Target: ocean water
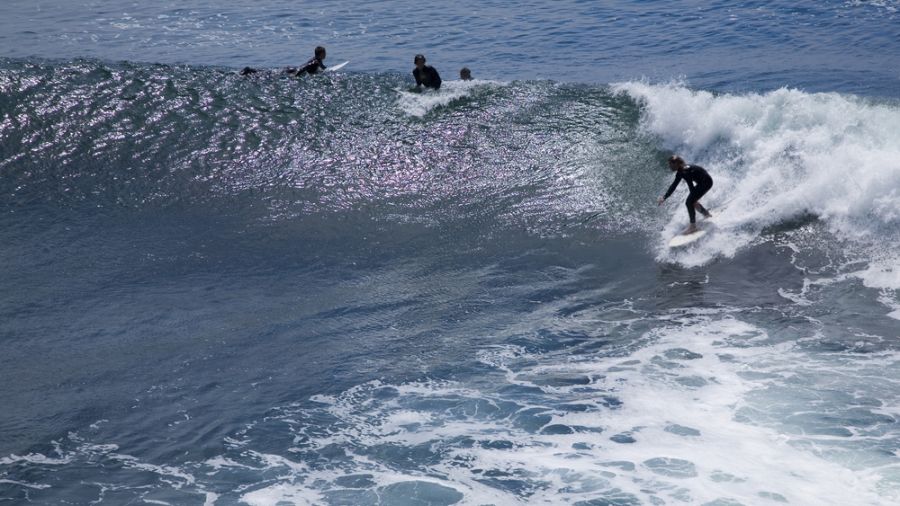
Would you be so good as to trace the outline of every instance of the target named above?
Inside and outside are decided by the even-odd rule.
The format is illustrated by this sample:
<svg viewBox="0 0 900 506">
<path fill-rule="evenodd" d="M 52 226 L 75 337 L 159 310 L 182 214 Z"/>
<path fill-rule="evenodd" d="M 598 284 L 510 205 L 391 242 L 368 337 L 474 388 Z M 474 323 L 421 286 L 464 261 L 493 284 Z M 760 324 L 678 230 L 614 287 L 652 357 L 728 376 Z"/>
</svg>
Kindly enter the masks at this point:
<svg viewBox="0 0 900 506">
<path fill-rule="evenodd" d="M 773 2 L 371 2 L 161 2 L 5 0 L 0 12 L 0 504 L 341 505 L 894 505 L 900 496 L 900 1 Z M 687 225 L 683 187 L 662 207 L 655 203 L 673 179 L 664 162 L 673 152 L 709 169 L 716 183 L 703 202 L 714 213 L 705 240 L 675 251 L 665 243 Z M 351 61 L 342 71 L 294 80 L 279 69 L 304 62 L 319 43 L 328 47 L 328 65 Z M 412 56 L 424 52 L 446 80 L 439 92 L 411 92 Z M 461 66 L 471 67 L 475 81 L 455 80 Z M 236 71 L 248 64 L 264 71 L 242 78 Z"/>
</svg>

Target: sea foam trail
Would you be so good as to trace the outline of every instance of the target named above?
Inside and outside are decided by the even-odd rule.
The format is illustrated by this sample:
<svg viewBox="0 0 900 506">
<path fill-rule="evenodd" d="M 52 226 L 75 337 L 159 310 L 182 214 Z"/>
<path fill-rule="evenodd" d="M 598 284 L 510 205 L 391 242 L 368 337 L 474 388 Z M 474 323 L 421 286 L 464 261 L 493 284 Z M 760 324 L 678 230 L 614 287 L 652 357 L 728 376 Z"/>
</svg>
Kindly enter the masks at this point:
<svg viewBox="0 0 900 506">
<path fill-rule="evenodd" d="M 478 359 L 495 372 L 496 393 L 453 382 L 429 381 L 394 385 L 376 381 L 356 386 L 338 395 L 317 395 L 307 404 L 286 407 L 272 417 L 281 431 L 290 425 L 297 455 L 315 455 L 336 446 L 345 451 L 341 463 L 310 471 L 285 458 L 257 456 L 259 467 L 287 472 L 292 478 L 257 488 L 241 497 L 248 504 L 269 504 L 282 500 L 308 505 L 353 494 L 356 503 L 403 492 L 430 504 L 594 504 L 662 504 L 662 500 L 694 504 L 887 504 L 896 499 L 897 463 L 889 450 L 898 437 L 891 429 L 896 412 L 895 377 L 890 372 L 876 382 L 867 376 L 880 369 L 895 371 L 896 354 L 805 354 L 794 342 L 779 343 L 760 328 L 723 314 L 675 319 L 646 336 L 649 344 L 625 357 L 605 357 L 587 352 L 562 364 L 516 346 L 485 349 Z M 392 459 L 409 453 L 429 454 L 428 465 L 413 468 Z M 308 427 L 306 420 L 334 420 L 330 427 Z M 875 384 L 876 399 L 846 391 L 863 391 Z M 343 483 L 355 483 L 355 490 L 346 490 Z"/>
<path fill-rule="evenodd" d="M 716 182 L 706 201 L 717 213 L 718 238 L 686 262 L 692 264 L 707 262 L 713 255 L 731 255 L 757 238 L 765 229 L 813 215 L 834 235 L 847 240 L 869 264 L 859 275 L 868 286 L 885 289 L 899 289 L 900 247 L 900 105 L 893 103 L 880 103 L 835 93 L 812 93 L 783 88 L 765 94 L 721 95 L 689 89 L 682 85 L 655 85 L 633 82 L 614 85 L 615 90 L 629 95 L 642 105 L 642 130 L 661 139 L 665 148 L 682 153 L 688 161 L 708 167 Z M 684 212 L 674 213 L 666 231 L 673 233 L 686 222 Z"/>
<path fill-rule="evenodd" d="M 452 81 L 444 81 L 440 90 L 419 89 L 415 91 L 402 89 L 397 89 L 398 94 L 397 105 L 399 109 L 410 116 L 422 117 L 439 107 L 443 107 L 469 96 L 474 88 L 480 86 L 498 86 L 504 84 L 496 81 L 473 80 L 469 81 L 456 80 Z"/>
</svg>

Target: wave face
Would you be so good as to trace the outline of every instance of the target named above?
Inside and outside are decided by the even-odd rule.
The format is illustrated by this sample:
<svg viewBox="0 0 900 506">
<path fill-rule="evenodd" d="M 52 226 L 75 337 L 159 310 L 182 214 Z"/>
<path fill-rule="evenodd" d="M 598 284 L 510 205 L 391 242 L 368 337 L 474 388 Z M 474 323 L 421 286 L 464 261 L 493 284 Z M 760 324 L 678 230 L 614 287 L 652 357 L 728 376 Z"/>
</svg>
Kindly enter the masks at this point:
<svg viewBox="0 0 900 506">
<path fill-rule="evenodd" d="M 685 86 L 631 81 L 607 86 L 533 81 L 447 81 L 440 92 L 413 93 L 405 76 L 340 72 L 297 81 L 271 71 L 244 77 L 220 68 L 78 61 L 52 62 L 6 60 L 0 70 L 0 257 L 5 269 L 0 295 L 0 367 L 7 381 L 0 402 L 0 495 L 22 503 L 107 502 L 293 504 L 893 504 L 900 498 L 898 336 L 900 273 L 900 105 L 895 101 L 784 88 L 762 93 L 714 93 Z M 664 162 L 674 152 L 710 170 L 716 184 L 703 202 L 714 212 L 709 239 L 681 251 L 664 246 L 686 223 L 683 186 L 663 208 L 655 203 L 673 179 Z"/>
<path fill-rule="evenodd" d="M 896 253 L 900 244 L 900 162 L 900 110 L 896 101 L 879 102 L 834 94 L 810 94 L 784 88 L 767 94 L 721 95 L 694 91 L 678 86 L 654 86 L 629 82 L 616 88 L 644 105 L 643 131 L 660 139 L 662 145 L 716 168 L 716 187 L 711 202 L 721 210 L 716 222 L 720 238 L 708 244 L 705 255 L 729 254 L 757 239 L 763 231 L 788 227 L 810 216 L 830 234 L 796 243 L 802 249 L 838 249 L 869 268 L 861 274 L 871 286 L 898 289 L 900 281 L 894 268 L 900 261 Z M 692 261 L 708 260 L 703 254 Z"/>
<path fill-rule="evenodd" d="M 80 62 L 62 66 L 17 64 L 4 73 L 3 130 L 3 200 L 21 212 L 64 210 L 135 212 L 180 206 L 272 225 L 308 215 L 331 222 L 349 213 L 389 222 L 448 223 L 491 223 L 500 228 L 523 227 L 541 234 L 561 234 L 588 227 L 615 234 L 635 232 L 652 236 L 662 222 L 665 236 L 675 234 L 686 218 L 679 208 L 669 220 L 646 205 L 666 187 L 665 156 L 674 151 L 711 170 L 717 183 L 705 201 L 717 211 L 716 238 L 686 255 L 673 254 L 652 240 L 659 260 L 699 266 L 776 234 L 795 236 L 814 225 L 807 242 L 789 237 L 800 250 L 831 249 L 866 268 L 862 275 L 873 288 L 900 288 L 895 272 L 900 241 L 900 167 L 898 163 L 900 108 L 896 102 L 783 89 L 763 94 L 715 94 L 675 85 L 622 83 L 609 88 L 534 82 L 450 81 L 441 93 L 412 93 L 391 76 L 343 75 L 296 83 L 275 73 L 249 79 L 215 70 Z"/>
<path fill-rule="evenodd" d="M 6 203 L 24 205 L 145 208 L 157 205 L 212 205 L 254 193 L 249 199 L 266 208 L 264 218 L 374 207 L 373 214 L 387 214 L 397 204 L 416 201 L 401 211 L 422 219 L 456 201 L 461 209 L 473 204 L 477 212 L 495 206 L 503 215 L 525 208 L 524 216 L 550 220 L 561 214 L 593 209 L 589 193 L 564 181 L 584 179 L 585 165 L 579 160 L 618 140 L 609 129 L 624 120 L 617 110 L 634 110 L 633 104 L 601 90 L 591 92 L 599 101 L 585 100 L 577 88 L 541 83 L 510 85 L 487 82 L 449 83 L 441 95 L 406 92 L 404 81 L 387 76 L 343 75 L 297 82 L 274 73 L 248 79 L 216 70 L 125 65 L 116 67 L 86 62 L 59 66 L 19 64 L 3 73 L 4 98 L 3 167 Z M 506 205 L 482 203 L 505 197 Z M 549 135 L 564 130 L 565 138 Z M 576 110 L 580 118 L 565 117 Z M 553 210 L 538 210 L 545 203 Z"/>
</svg>

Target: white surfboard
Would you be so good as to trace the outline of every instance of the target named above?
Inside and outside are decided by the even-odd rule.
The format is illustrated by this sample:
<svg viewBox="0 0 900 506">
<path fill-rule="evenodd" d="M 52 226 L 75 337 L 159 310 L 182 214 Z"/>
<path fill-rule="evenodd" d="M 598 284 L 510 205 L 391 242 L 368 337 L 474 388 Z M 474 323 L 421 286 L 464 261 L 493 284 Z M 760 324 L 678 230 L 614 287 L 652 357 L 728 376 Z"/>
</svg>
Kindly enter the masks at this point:
<svg viewBox="0 0 900 506">
<path fill-rule="evenodd" d="M 325 69 L 325 72 L 335 72 L 341 69 L 349 63 L 349 61 L 344 62 Z"/>
<path fill-rule="evenodd" d="M 702 229 L 690 234 L 679 234 L 672 238 L 669 242 L 669 248 L 675 248 L 685 246 L 694 242 L 706 235 L 707 231 Z"/>
</svg>

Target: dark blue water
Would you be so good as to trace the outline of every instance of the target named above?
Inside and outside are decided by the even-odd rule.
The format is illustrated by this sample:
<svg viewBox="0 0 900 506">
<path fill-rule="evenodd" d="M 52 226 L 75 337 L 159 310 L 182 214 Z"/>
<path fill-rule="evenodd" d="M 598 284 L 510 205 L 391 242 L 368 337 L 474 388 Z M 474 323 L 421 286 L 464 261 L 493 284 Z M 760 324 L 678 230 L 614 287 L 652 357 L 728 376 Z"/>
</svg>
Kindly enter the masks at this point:
<svg viewBox="0 0 900 506">
<path fill-rule="evenodd" d="M 288 504 L 369 505 L 530 504 L 622 505 L 895 504 L 900 497 L 900 69 L 897 2 L 706 3 L 684 2 L 487 2 L 431 6 L 413 3 L 161 2 L 11 2 L 0 5 L 0 502 L 12 504 Z M 664 161 L 673 152 L 707 168 L 716 181 L 703 203 L 715 213 L 703 240 L 685 249 L 668 249 L 666 241 L 686 227 L 683 187 L 660 208 L 655 201 L 672 180 Z M 328 47 L 328 65 L 351 61 L 341 72 L 297 79 L 279 73 L 306 60 L 319 43 Z M 446 79 L 440 92 L 410 92 L 413 54 L 424 52 Z M 461 66 L 470 66 L 476 81 L 455 80 Z M 246 78 L 235 72 L 248 64 L 264 71 Z"/>
<path fill-rule="evenodd" d="M 898 4 L 894 0 L 814 2 L 700 2 L 689 0 L 668 1 L 459 2 L 431 5 L 416 1 L 369 2 L 317 1 L 299 3 L 280 0 L 220 3 L 202 0 L 192 2 L 56 1 L 6 0 L 0 8 L 0 46 L 3 56 L 19 58 L 98 58 L 102 60 L 216 66 L 229 68 L 297 66 L 310 58 L 316 44 L 328 47 L 330 64 L 350 60 L 353 72 L 409 74 L 415 53 L 424 53 L 445 78 L 458 76 L 460 67 L 469 66 L 476 78 L 503 80 L 549 79 L 568 82 L 609 83 L 645 77 L 659 81 L 685 76 L 696 87 L 749 92 L 790 86 L 812 91 L 840 91 L 879 96 L 897 96 L 900 80 Z"/>
</svg>

